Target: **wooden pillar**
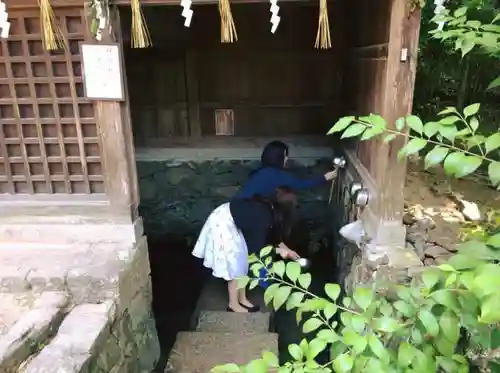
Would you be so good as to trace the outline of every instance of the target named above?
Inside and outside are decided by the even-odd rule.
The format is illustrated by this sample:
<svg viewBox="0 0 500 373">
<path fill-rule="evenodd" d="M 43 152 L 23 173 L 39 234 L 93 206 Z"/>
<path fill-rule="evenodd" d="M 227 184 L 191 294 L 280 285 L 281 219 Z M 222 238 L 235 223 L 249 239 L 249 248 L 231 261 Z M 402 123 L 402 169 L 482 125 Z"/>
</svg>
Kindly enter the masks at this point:
<svg viewBox="0 0 500 373">
<path fill-rule="evenodd" d="M 125 102 L 113 101 L 96 101 L 95 105 L 97 122 L 100 130 L 102 152 L 105 174 L 106 193 L 108 197 L 111 209 L 114 213 L 125 214 L 133 221 L 138 217 L 138 208 L 139 200 L 137 175 L 134 148 L 126 80 L 124 79 Z M 103 35 L 102 42 L 121 42 L 121 28 L 119 15 L 117 9 L 112 15 L 111 30 L 107 30 Z M 122 62 L 122 74 L 126 75 L 124 62 Z"/>
<path fill-rule="evenodd" d="M 398 118 L 411 114 L 415 82 L 420 24 L 420 9 L 411 9 L 413 3 L 406 0 L 392 0 L 391 7 L 388 52 L 384 87 L 382 91 L 384 95 L 381 114 L 387 122 L 390 128 L 395 128 L 395 122 Z M 405 232 L 402 222 L 402 217 L 404 210 L 404 192 L 406 169 L 406 162 L 397 158 L 398 151 L 405 145 L 405 139 L 401 137 L 388 144 L 378 141 L 377 146 L 377 171 L 375 177 L 379 192 L 377 198 L 375 223 L 374 229 L 377 243 L 384 245 L 404 244 Z"/>
</svg>

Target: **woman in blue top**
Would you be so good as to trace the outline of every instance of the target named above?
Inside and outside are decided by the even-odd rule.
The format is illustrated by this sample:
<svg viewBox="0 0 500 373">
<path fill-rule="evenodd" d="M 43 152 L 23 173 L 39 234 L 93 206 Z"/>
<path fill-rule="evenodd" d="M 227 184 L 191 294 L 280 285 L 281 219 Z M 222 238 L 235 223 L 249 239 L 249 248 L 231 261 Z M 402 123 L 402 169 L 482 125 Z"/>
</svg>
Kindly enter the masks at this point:
<svg viewBox="0 0 500 373">
<path fill-rule="evenodd" d="M 211 269 L 214 276 L 225 279 L 228 283 L 229 302 L 227 311 L 238 312 L 254 312 L 259 309 L 247 299 L 245 289 L 237 289 L 236 279 L 247 275 L 248 269 L 248 254 L 257 253 L 268 244 L 272 244 L 276 249 L 276 253 L 285 259 L 295 259 L 299 257 L 297 253 L 291 250 L 278 238 L 268 242 L 269 236 L 278 237 L 284 236 L 278 232 L 274 232 L 280 227 L 273 227 L 273 221 L 287 219 L 286 215 L 277 217 L 283 209 L 277 208 L 280 201 L 276 201 L 276 191 L 281 187 L 298 190 L 319 186 L 336 177 L 336 170 L 328 172 L 321 176 L 309 179 L 298 179 L 284 170 L 288 157 L 288 146 L 280 141 L 273 141 L 266 145 L 261 156 L 261 166 L 256 170 L 252 172 L 248 180 L 241 190 L 231 201 L 216 208 L 208 218 L 201 232 L 193 251 L 193 255 L 204 260 L 204 266 Z"/>
</svg>

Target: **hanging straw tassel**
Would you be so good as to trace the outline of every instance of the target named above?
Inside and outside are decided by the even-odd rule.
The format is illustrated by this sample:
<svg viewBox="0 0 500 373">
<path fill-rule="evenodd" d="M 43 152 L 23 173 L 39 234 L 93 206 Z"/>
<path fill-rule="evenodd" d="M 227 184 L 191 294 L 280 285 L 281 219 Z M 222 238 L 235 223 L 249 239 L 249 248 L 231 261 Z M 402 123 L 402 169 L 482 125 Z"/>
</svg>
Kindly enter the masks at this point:
<svg viewBox="0 0 500 373">
<path fill-rule="evenodd" d="M 327 0 L 320 0 L 320 7 L 319 14 L 318 29 L 315 44 L 315 48 L 323 49 L 327 49 L 331 48 L 331 40 L 329 23 L 328 14 L 327 4 Z"/>
<path fill-rule="evenodd" d="M 238 40 L 238 38 L 234 22 L 231 11 L 229 0 L 219 0 L 219 12 L 221 20 L 221 43 L 232 43 Z"/>
<path fill-rule="evenodd" d="M 131 44 L 132 48 L 146 48 L 152 45 L 150 34 L 146 24 L 139 0 L 131 0 L 132 25 L 131 30 L 131 37 L 132 39 Z"/>
<path fill-rule="evenodd" d="M 57 23 L 57 19 L 51 6 L 49 0 L 37 0 L 40 8 L 40 19 L 41 25 L 42 39 L 43 45 L 46 50 L 53 50 L 66 49 L 67 44 L 66 44 L 64 36 L 60 27 Z"/>
</svg>

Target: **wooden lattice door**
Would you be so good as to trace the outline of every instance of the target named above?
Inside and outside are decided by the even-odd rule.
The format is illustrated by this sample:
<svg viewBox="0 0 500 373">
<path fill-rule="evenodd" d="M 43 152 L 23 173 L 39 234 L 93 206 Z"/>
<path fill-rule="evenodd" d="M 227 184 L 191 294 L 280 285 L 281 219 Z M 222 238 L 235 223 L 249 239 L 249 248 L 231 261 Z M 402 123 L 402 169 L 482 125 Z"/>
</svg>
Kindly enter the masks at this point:
<svg viewBox="0 0 500 373">
<path fill-rule="evenodd" d="M 104 189 L 100 144 L 93 103 L 84 98 L 79 43 L 85 39 L 86 30 L 83 9 L 67 9 L 56 10 L 58 23 L 67 39 L 67 51 L 48 52 L 42 47 L 39 10 L 10 12 L 11 34 L 7 40 L 0 43 L 0 194 L 95 194 L 104 193 Z"/>
</svg>

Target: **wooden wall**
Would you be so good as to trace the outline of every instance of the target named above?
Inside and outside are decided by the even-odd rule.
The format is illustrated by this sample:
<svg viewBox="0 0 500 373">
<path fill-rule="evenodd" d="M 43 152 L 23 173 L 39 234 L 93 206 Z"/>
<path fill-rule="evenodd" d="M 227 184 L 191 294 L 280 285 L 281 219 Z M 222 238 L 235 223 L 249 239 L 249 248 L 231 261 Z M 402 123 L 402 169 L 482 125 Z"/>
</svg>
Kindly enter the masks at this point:
<svg viewBox="0 0 500 373">
<path fill-rule="evenodd" d="M 0 42 L 0 194 L 104 194 L 104 183 L 100 152 L 100 142 L 93 104 L 83 98 L 82 75 L 78 42 L 85 40 L 84 8 L 56 9 L 59 24 L 68 39 L 68 51 L 48 52 L 42 47 L 39 13 L 38 9 L 18 11 L 8 9 L 11 28 L 9 39 Z"/>
<path fill-rule="evenodd" d="M 384 103 L 384 95 L 387 67 L 387 60 L 389 40 L 389 30 L 392 0 L 357 0 L 348 2 L 347 14 L 349 19 L 356 19 L 356 22 L 347 22 L 346 29 L 348 49 L 345 68 L 343 86 L 346 114 L 367 115 L 371 113 L 382 114 Z M 357 154 L 363 164 L 373 176 L 377 172 L 376 167 L 378 140 L 357 143 Z"/>
<path fill-rule="evenodd" d="M 280 3 L 281 23 L 276 34 L 270 34 L 269 3 L 237 4 L 232 7 L 239 38 L 235 44 L 221 44 L 219 16 L 216 5 L 194 6 L 194 18 L 190 28 L 184 28 L 178 7 L 144 7 L 155 47 L 148 50 L 125 50 L 127 75 L 130 95 L 132 120 L 136 139 L 143 143 L 152 138 L 195 135 L 215 135 L 214 110 L 219 109 L 234 109 L 235 135 L 248 136 L 263 136 L 325 133 L 340 112 L 340 90 L 344 42 L 342 2 L 331 2 L 329 8 L 333 48 L 323 52 L 314 48 L 317 26 L 318 8 L 316 3 Z M 130 32 L 127 28 L 130 16 L 124 11 L 122 15 L 125 40 Z M 199 114 L 199 128 L 197 124 L 196 110 Z"/>
</svg>

